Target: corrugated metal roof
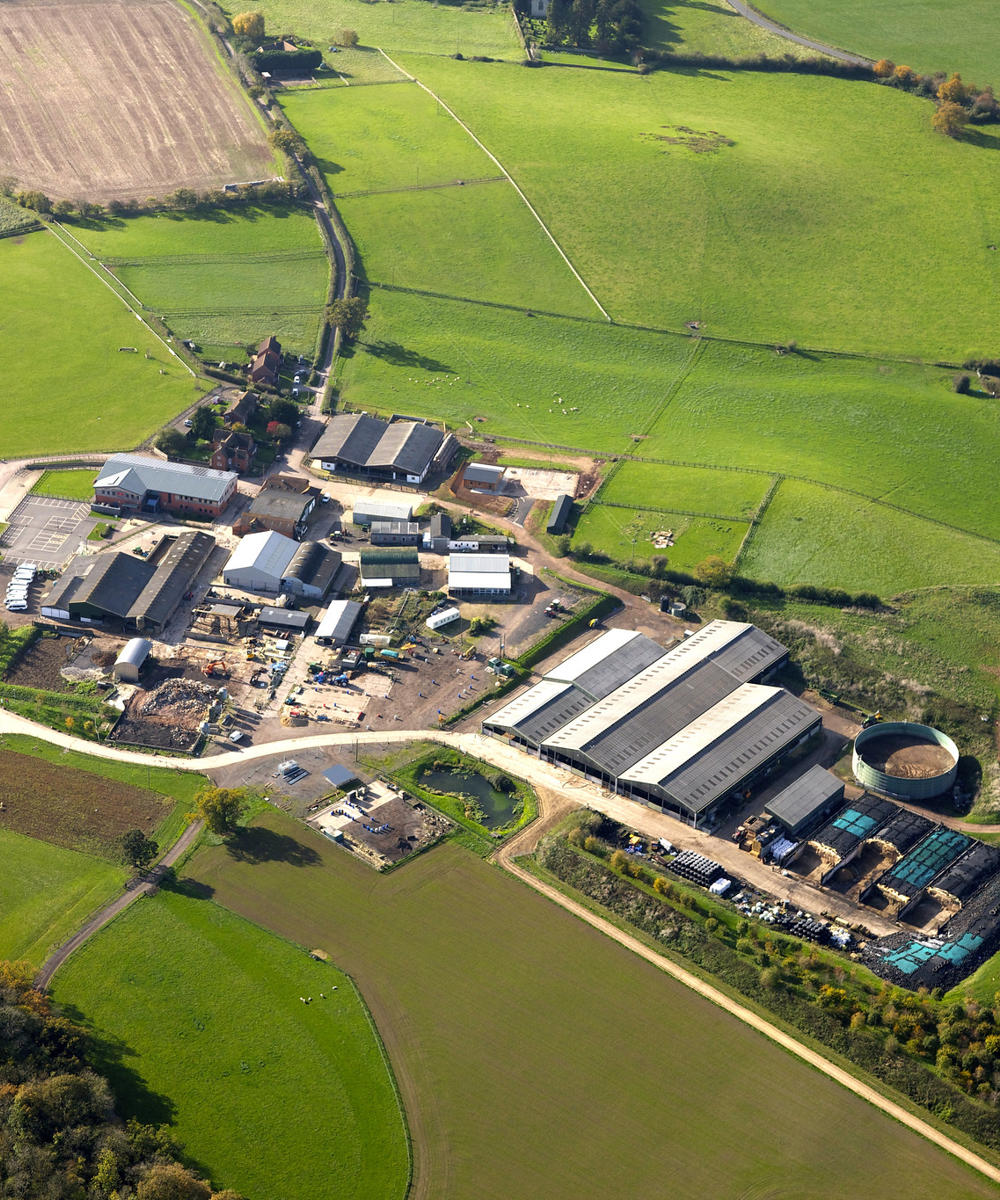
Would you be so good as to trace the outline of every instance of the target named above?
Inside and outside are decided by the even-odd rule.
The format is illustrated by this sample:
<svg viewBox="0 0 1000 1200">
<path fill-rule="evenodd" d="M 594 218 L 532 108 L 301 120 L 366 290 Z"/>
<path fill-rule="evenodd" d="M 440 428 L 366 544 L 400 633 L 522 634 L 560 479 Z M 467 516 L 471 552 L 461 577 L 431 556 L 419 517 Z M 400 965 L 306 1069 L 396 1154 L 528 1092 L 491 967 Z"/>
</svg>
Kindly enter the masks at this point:
<svg viewBox="0 0 1000 1200">
<path fill-rule="evenodd" d="M 106 462 L 95 484 L 95 488 L 118 488 L 140 496 L 148 491 L 161 492 L 192 497 L 215 502 L 220 501 L 238 477 L 236 473 L 166 461 L 150 456 L 134 454 L 112 455 Z"/>
<path fill-rule="evenodd" d="M 116 667 L 120 664 L 125 663 L 140 667 L 152 650 L 152 642 L 146 638 L 136 637 L 129 640 L 122 649 L 114 663 Z"/>
<path fill-rule="evenodd" d="M 381 519 L 392 520 L 409 520 L 412 512 L 412 500 L 397 493 L 381 493 L 379 499 L 358 500 L 354 502 L 352 516 L 355 524 L 369 523 L 373 520 Z"/>
<path fill-rule="evenodd" d="M 450 573 L 463 572 L 492 573 L 502 574 L 510 572 L 510 559 L 508 554 L 478 554 L 456 553 L 449 555 L 449 561 L 448 568 Z"/>
<path fill-rule="evenodd" d="M 444 439 L 444 434 L 432 426 L 409 422 L 394 422 L 388 426 L 368 460 L 367 467 L 393 469 L 416 475 L 423 474 L 434 457 Z"/>
<path fill-rule="evenodd" d="M 507 704 L 487 719 L 485 723 L 492 727 L 500 729 L 516 729 L 522 721 L 526 720 L 541 708 L 569 690 L 570 685 L 549 679 L 542 679 L 540 682 L 520 693 Z"/>
<path fill-rule="evenodd" d="M 740 686 L 732 677 L 711 663 L 701 663 L 675 680 L 652 701 L 635 705 L 624 711 L 618 706 L 618 719 L 612 724 L 602 724 L 598 731 L 585 739 L 578 750 L 599 769 L 615 776 L 621 776 L 677 735 Z M 558 734 L 550 744 L 554 746 L 560 742 Z M 580 724 L 586 727 L 588 719 L 585 715 Z"/>
<path fill-rule="evenodd" d="M 331 603 L 324 614 L 315 632 L 316 639 L 331 639 L 337 642 L 346 642 L 361 612 L 361 604 L 348 600 L 338 600 Z"/>
<path fill-rule="evenodd" d="M 89 605 L 108 614 L 124 619 L 132 605 L 155 573 L 155 568 L 144 561 L 128 554 L 115 553 L 110 555 L 100 555 L 84 575 L 69 601 L 74 605 Z"/>
<path fill-rule="evenodd" d="M 565 682 L 575 682 L 579 677 L 607 659 L 629 643 L 645 636 L 637 632 L 618 628 L 612 628 L 600 634 L 580 650 L 576 651 L 561 662 L 546 671 L 546 677 L 561 680 Z M 657 647 L 658 654 L 663 654 L 662 648 Z"/>
<path fill-rule="evenodd" d="M 561 533 L 572 510 L 572 498 L 566 494 L 561 494 L 557 498 L 552 508 L 546 530 L 549 534 L 557 534 Z"/>
<path fill-rule="evenodd" d="M 366 414 L 344 413 L 333 416 L 311 451 L 311 457 L 328 460 L 338 459 L 347 464 L 362 469 L 395 469 L 410 474 L 423 474 L 445 441 L 445 434 L 433 426 L 411 421 L 386 422 Z"/>
<path fill-rule="evenodd" d="M 280 580 L 300 547 L 298 542 L 275 531 L 267 531 L 244 536 L 223 568 L 224 575 L 240 570 L 253 570 Z"/>
<path fill-rule="evenodd" d="M 167 622 L 216 545 L 214 537 L 202 531 L 186 531 L 177 536 L 157 567 L 153 575 L 129 609 L 127 617 L 141 628 L 147 624 L 162 626 Z"/>
<path fill-rule="evenodd" d="M 770 801 L 765 806 L 765 811 L 782 822 L 793 831 L 798 829 L 817 813 L 832 805 L 835 799 L 844 796 L 844 783 L 818 764 L 814 764 Z"/>
<path fill-rule="evenodd" d="M 747 688 L 771 694 L 763 703 L 727 727 L 718 726 L 712 740 L 692 738 L 687 745 L 690 755 L 685 762 L 677 763 L 680 756 L 668 753 L 667 759 L 674 768 L 669 775 L 651 781 L 684 808 L 696 813 L 704 811 L 718 798 L 736 787 L 759 767 L 792 744 L 820 722 L 819 714 L 783 689 L 763 688 L 760 684 L 741 685 L 740 692 Z M 653 777 L 664 769 L 657 753 L 638 766 L 641 776 Z M 721 710 L 740 693 L 734 693 L 715 708 Z M 712 720 L 712 711 L 705 718 Z"/>
<path fill-rule="evenodd" d="M 258 620 L 259 624 L 304 631 L 310 619 L 309 613 L 303 611 L 264 605 L 259 611 Z"/>
<path fill-rule="evenodd" d="M 284 572 L 283 579 L 293 579 L 304 585 L 318 589 L 325 594 L 331 585 L 341 565 L 341 554 L 318 542 L 310 541 L 299 543 L 295 553 Z"/>
<path fill-rule="evenodd" d="M 464 476 L 465 482 L 480 482 L 493 484 L 503 478 L 504 472 L 503 467 L 482 463 L 468 463 L 465 469 Z"/>
<path fill-rule="evenodd" d="M 343 413 L 332 416 L 325 429 L 313 447 L 312 457 L 323 459 L 339 458 L 351 465 L 365 467 L 369 457 L 378 444 L 386 428 L 386 423 L 365 414 L 357 413 Z"/>
</svg>

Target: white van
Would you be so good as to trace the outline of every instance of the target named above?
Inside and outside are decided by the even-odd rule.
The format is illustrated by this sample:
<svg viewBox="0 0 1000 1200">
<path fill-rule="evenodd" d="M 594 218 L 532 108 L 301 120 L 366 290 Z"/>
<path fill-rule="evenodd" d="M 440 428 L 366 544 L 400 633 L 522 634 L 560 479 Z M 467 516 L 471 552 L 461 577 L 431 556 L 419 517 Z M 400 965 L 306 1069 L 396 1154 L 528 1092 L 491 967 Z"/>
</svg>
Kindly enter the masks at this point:
<svg viewBox="0 0 1000 1200">
<path fill-rule="evenodd" d="M 22 612 L 27 610 L 27 603 L 22 600 L 15 600 L 11 599 L 6 604 L 6 608 L 11 612 Z"/>
</svg>

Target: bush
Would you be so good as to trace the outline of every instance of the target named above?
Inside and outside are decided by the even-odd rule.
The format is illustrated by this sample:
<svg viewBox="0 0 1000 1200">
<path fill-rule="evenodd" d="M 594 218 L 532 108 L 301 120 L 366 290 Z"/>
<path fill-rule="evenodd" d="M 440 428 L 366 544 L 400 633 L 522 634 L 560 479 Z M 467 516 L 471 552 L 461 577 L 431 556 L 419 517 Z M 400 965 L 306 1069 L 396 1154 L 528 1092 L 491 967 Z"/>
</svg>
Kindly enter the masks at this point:
<svg viewBox="0 0 1000 1200">
<path fill-rule="evenodd" d="M 954 391 L 959 394 L 966 394 L 969 392 L 971 380 L 969 375 L 964 373 L 954 377 L 953 384 Z"/>
</svg>

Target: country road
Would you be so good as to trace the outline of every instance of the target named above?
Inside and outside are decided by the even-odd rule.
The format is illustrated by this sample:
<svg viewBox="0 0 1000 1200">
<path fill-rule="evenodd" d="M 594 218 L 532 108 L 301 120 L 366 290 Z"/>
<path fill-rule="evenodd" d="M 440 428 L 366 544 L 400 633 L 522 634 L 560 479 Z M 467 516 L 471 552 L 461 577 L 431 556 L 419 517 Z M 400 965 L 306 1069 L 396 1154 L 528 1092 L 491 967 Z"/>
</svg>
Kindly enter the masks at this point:
<svg viewBox="0 0 1000 1200">
<path fill-rule="evenodd" d="M 496 863 L 532 889 L 644 959 L 822 1073 L 990 1179 L 1000 1184 L 1000 1169 L 825 1057 L 691 972 L 666 959 L 634 937 L 521 867 L 516 856 L 531 853 L 542 835 L 582 800 L 597 811 L 609 807 L 617 820 L 622 818 L 613 803 L 627 804 L 507 744 L 480 734 L 433 730 L 329 734 L 292 738 L 198 761 L 141 754 L 86 742 L 0 709 L 0 734 L 17 733 L 33 735 L 56 745 L 110 759 L 197 772 L 311 748 L 365 744 L 386 745 L 421 739 L 448 744 L 519 775 L 534 784 L 539 796 L 539 819 L 497 851 Z M 37 978 L 38 986 L 45 987 L 57 968 L 80 945 L 136 898 L 156 886 L 151 877 L 101 910 L 47 960 Z M 664 815 L 634 804 L 627 805 L 628 824 L 641 830 L 651 818 L 670 823 L 673 841 L 683 844 L 685 830 L 702 837 L 708 836 Z M 193 843 L 201 828 L 191 825 L 163 859 L 162 867 L 170 866 Z M 747 862 L 743 874 L 749 876 L 751 863 Z M 830 903 L 827 893 L 816 893 Z"/>
<path fill-rule="evenodd" d="M 796 34 L 765 16 L 743 0 L 727 0 L 731 8 L 759 27 L 777 36 L 842 62 L 858 65 L 870 65 L 872 60 Z"/>
</svg>

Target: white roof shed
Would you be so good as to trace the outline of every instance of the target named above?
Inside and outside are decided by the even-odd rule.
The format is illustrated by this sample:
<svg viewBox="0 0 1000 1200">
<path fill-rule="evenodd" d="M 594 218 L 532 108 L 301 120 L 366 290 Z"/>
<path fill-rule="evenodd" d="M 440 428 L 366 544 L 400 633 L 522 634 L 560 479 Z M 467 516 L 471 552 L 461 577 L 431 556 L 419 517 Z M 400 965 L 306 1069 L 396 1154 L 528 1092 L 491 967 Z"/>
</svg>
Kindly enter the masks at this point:
<svg viewBox="0 0 1000 1200">
<path fill-rule="evenodd" d="M 223 568 L 223 579 L 226 585 L 257 594 L 275 595 L 281 591 L 283 576 L 299 548 L 298 542 L 274 531 L 249 534 L 242 539 Z"/>
</svg>

